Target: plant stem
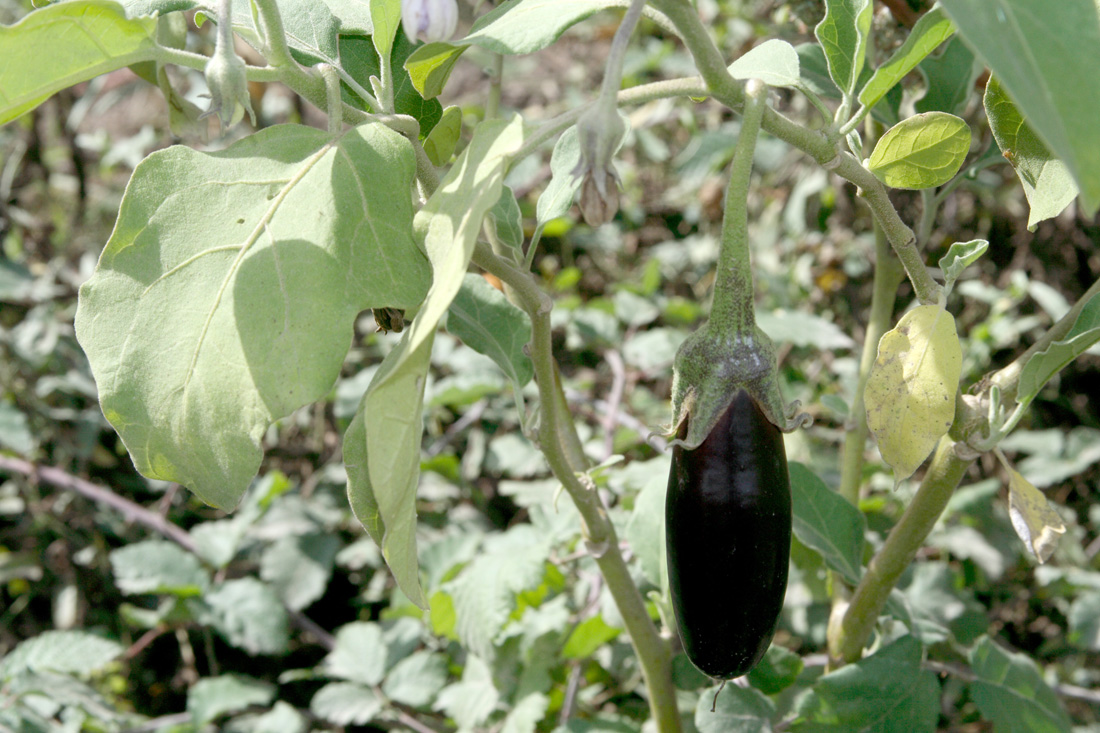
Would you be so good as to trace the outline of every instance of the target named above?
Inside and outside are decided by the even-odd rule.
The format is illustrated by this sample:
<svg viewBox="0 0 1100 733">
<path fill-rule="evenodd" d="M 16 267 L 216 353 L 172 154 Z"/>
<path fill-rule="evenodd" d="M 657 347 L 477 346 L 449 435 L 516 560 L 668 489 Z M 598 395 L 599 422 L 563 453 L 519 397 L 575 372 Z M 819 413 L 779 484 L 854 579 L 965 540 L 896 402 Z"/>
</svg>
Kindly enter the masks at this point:
<svg viewBox="0 0 1100 733">
<path fill-rule="evenodd" d="M 634 582 L 620 550 L 617 535 L 598 493 L 582 480 L 589 461 L 580 450 L 581 445 L 565 401 L 552 351 L 550 316 L 552 304 L 548 296 L 540 290 L 531 276 L 495 255 L 487 245 L 478 242 L 472 260 L 510 287 L 519 306 L 528 313 L 532 324 L 531 354 L 541 405 L 538 435 L 540 445 L 553 473 L 569 494 L 582 517 L 582 533 L 618 608 L 640 664 L 647 688 L 651 713 L 660 733 L 679 733 L 680 723 L 676 695 L 671 676 L 671 649 L 660 635 L 648 614 L 645 603 Z"/>
<path fill-rule="evenodd" d="M 828 640 L 831 663 L 838 666 L 858 660 L 889 595 L 903 572 L 910 564 L 940 516 L 972 461 L 956 456 L 954 440 L 945 435 L 939 443 L 929 467 L 914 497 L 872 561 L 855 591 L 835 635 Z"/>
<path fill-rule="evenodd" d="M 334 67 L 328 64 L 320 64 L 319 69 L 325 84 L 326 91 L 328 130 L 331 135 L 336 136 L 341 132 L 343 123 L 342 116 L 342 106 L 340 86 L 340 79 Z"/>
<path fill-rule="evenodd" d="M 897 293 L 897 288 L 904 276 L 903 270 L 894 258 L 881 228 L 875 226 L 875 255 L 872 298 L 860 362 L 859 377 L 849 416 L 849 423 L 843 450 L 839 493 L 853 504 L 857 504 L 864 462 L 864 455 L 869 431 L 866 420 L 864 396 L 865 387 L 877 354 L 878 342 L 890 326 Z"/>
<path fill-rule="evenodd" d="M 731 339 L 753 338 L 755 332 L 754 293 L 747 225 L 747 199 L 757 138 L 764 109 L 767 89 L 761 82 L 749 85 L 739 134 L 730 168 L 730 176 L 726 196 L 712 308 L 706 327 L 719 329 Z"/>
<path fill-rule="evenodd" d="M 292 68 L 298 70 L 302 70 L 293 57 L 286 39 L 284 26 L 279 11 L 276 0 L 254 0 L 255 6 L 258 12 L 261 23 L 265 49 L 264 54 L 272 66 Z"/>
<path fill-rule="evenodd" d="M 904 266 L 918 299 L 926 304 L 939 302 L 942 289 L 931 277 L 916 246 L 916 236 L 900 218 L 881 182 L 852 155 L 842 151 L 823 133 L 805 128 L 771 109 L 767 109 L 762 120 L 764 130 L 808 154 L 827 170 L 831 170 L 857 186 Z M 718 101 L 734 110 L 739 110 L 744 102 L 744 87 L 729 74 L 723 58 L 700 20 L 694 7 L 685 0 L 652 0 L 653 4 L 667 15 L 677 28 L 712 96 Z"/>
<path fill-rule="evenodd" d="M 160 64 L 170 64 L 203 71 L 211 58 L 205 55 L 180 49 L 163 46 L 157 46 L 155 61 Z M 265 82 L 279 81 L 282 77 L 282 72 L 277 68 L 268 66 L 264 67 L 245 65 L 246 77 L 248 81 Z"/>
<path fill-rule="evenodd" d="M 494 53 L 492 56 L 492 67 L 489 80 L 489 92 L 485 112 L 485 120 L 498 118 L 500 108 L 502 89 L 503 65 L 503 54 Z"/>
</svg>

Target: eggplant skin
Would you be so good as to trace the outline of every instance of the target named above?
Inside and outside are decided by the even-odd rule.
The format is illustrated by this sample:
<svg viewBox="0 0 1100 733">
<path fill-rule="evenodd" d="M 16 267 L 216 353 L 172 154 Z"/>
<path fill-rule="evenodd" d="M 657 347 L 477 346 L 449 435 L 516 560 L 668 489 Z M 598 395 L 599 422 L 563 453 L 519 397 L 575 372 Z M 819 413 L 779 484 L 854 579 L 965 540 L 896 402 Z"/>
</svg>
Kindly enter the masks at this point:
<svg viewBox="0 0 1100 733">
<path fill-rule="evenodd" d="M 792 523 L 790 484 L 782 432 L 769 421 L 746 391 L 739 392 L 706 439 L 695 451 L 675 446 L 666 497 L 666 539 L 670 592 L 681 639 L 689 660 L 704 673 L 716 679 L 731 679 L 746 674 L 759 662 L 770 644 L 782 609 L 787 582 Z M 686 435 L 686 420 L 680 431 Z"/>
</svg>

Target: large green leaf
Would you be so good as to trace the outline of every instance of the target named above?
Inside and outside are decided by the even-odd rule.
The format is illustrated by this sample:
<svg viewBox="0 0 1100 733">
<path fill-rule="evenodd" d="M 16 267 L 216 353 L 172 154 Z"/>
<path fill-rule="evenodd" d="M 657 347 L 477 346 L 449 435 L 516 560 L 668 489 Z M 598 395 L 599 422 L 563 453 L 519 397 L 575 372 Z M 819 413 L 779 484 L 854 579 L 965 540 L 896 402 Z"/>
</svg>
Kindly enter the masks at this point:
<svg viewBox="0 0 1100 733">
<path fill-rule="evenodd" d="M 37 106 L 57 91 L 116 69 L 156 58 L 156 20 L 151 18 L 128 19 L 121 5 L 110 0 L 81 0 L 72 2 L 50 4 L 29 14 L 13 26 L 0 26 L 0 125 L 16 118 Z"/>
<path fill-rule="evenodd" d="M 406 66 L 418 91 L 427 98 L 435 97 L 441 92 L 458 57 L 472 44 L 500 54 L 513 55 L 532 53 L 547 47 L 559 38 L 566 29 L 605 8 L 622 6 L 615 0 L 510 0 L 495 8 L 477 20 L 467 37 L 454 43 L 436 42 L 418 48 L 406 62 Z"/>
<path fill-rule="evenodd" d="M 758 690 L 731 684 L 722 686 L 715 695 L 713 688 L 704 690 L 697 702 L 694 721 L 699 733 L 769 733 L 772 729 L 771 720 L 775 715 L 775 704 L 766 696 Z"/>
<path fill-rule="evenodd" d="M 1100 65 L 1100 6 L 1093 0 L 944 0 L 943 5 L 957 25 L 960 34 L 988 64 L 1019 108 L 1024 118 L 1055 155 L 1065 161 L 1080 187 L 1082 204 L 1091 217 L 1100 203 L 1100 78 L 1096 73 Z"/>
<path fill-rule="evenodd" d="M 413 51 L 415 44 L 407 39 L 403 32 L 395 28 L 396 36 L 390 43 L 390 50 L 395 113 L 412 115 L 420 123 L 420 138 L 426 137 L 442 116 L 442 106 L 436 99 L 425 99 L 416 89 L 408 73 L 401 68 L 402 63 Z M 376 46 L 377 40 L 372 37 L 360 36 L 341 36 L 339 43 L 340 57 L 343 68 L 355 79 L 364 80 L 381 75 L 380 61 Z M 347 85 L 342 83 L 342 96 L 345 101 L 363 110 L 371 111 L 362 99 L 355 94 Z"/>
<path fill-rule="evenodd" d="M 939 716 L 939 686 L 935 673 L 921 670 L 922 644 L 911 636 L 906 636 L 879 650 L 867 658 L 821 677 L 798 705 L 799 716 L 790 729 L 798 733 L 835 731 L 842 730 L 848 733 L 908 733 L 934 730 Z"/>
<path fill-rule="evenodd" d="M 867 38 L 869 34 L 873 11 L 871 0 L 826 0 L 826 14 L 815 30 L 815 34 L 824 52 L 830 76 L 838 88 L 846 94 L 853 94 L 864 66 Z"/>
<path fill-rule="evenodd" d="M 349 480 L 348 491 L 353 511 L 382 549 L 386 561 L 403 591 L 416 605 L 428 606 L 419 582 L 415 534 L 416 515 L 415 502 L 419 473 L 423 395 L 434 335 L 440 321 L 460 289 L 485 215 L 499 199 L 509 156 L 522 142 L 522 122 L 517 118 L 510 122 L 496 121 L 480 125 L 475 136 L 415 219 L 434 273 L 433 283 L 418 313 L 375 376 L 346 435 L 344 448 Z"/>
<path fill-rule="evenodd" d="M 75 328 L 98 383 L 102 410 L 121 435 L 138 469 L 148 477 L 183 483 L 212 505 L 229 508 L 236 504 L 259 467 L 262 435 L 273 421 L 325 395 L 333 385 L 351 341 L 355 316 L 366 307 L 416 307 L 427 289 L 429 266 L 411 236 L 411 197 L 394 193 L 411 190 L 416 165 L 408 141 L 378 123 L 356 127 L 335 138 L 313 128 L 287 125 L 266 129 L 217 153 L 201 153 L 179 146 L 154 153 L 138 166 L 124 196 L 116 226 L 92 278 L 81 289 Z"/>
<path fill-rule="evenodd" d="M 853 505 L 837 493 L 831 490 L 820 478 L 804 465 L 792 462 L 789 467 L 792 493 L 793 531 L 801 542 L 819 552 L 829 567 L 841 573 L 848 582 L 855 584 L 859 582 L 862 570 L 862 556 L 866 523 L 862 513 Z"/>
<path fill-rule="evenodd" d="M 999 148 L 1011 164 L 1020 180 L 1030 207 L 1028 228 L 1033 231 L 1039 222 L 1057 216 L 1078 196 L 1078 189 L 1069 170 L 1064 162 L 1054 157 L 1024 119 L 995 76 L 990 76 L 983 100 L 990 127 Z"/>
<path fill-rule="evenodd" d="M 970 686 L 971 695 L 983 716 L 993 722 L 998 733 L 1068 733 L 1071 729 L 1071 723 L 1055 694 L 1045 682 L 1034 662 L 1024 654 L 1006 652 L 987 637 L 982 637 L 970 652 L 969 660 L 976 679 Z"/>
<path fill-rule="evenodd" d="M 957 34 L 945 43 L 942 51 L 926 58 L 919 64 L 919 71 L 925 79 L 926 92 L 915 104 L 916 111 L 920 113 L 934 111 L 940 111 L 958 115 L 963 113 L 970 99 L 975 81 L 984 68 L 983 64 L 976 60 L 973 53 L 962 39 Z"/>
</svg>

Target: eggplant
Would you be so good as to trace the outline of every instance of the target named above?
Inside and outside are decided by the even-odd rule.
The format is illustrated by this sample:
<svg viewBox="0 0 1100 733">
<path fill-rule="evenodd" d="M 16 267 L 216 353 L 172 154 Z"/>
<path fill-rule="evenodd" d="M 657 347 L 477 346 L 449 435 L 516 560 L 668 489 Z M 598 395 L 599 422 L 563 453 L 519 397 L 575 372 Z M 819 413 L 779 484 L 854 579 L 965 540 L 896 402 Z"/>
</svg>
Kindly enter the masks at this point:
<svg viewBox="0 0 1100 733">
<path fill-rule="evenodd" d="M 745 675 L 761 660 L 771 642 L 782 608 L 787 583 L 792 521 L 790 483 L 782 432 L 767 418 L 750 394 L 741 389 L 703 442 L 695 450 L 674 447 L 666 499 L 667 562 L 671 597 L 681 639 L 689 660 L 706 675 L 725 680 Z M 686 436 L 688 420 L 683 421 L 679 433 Z"/>
</svg>

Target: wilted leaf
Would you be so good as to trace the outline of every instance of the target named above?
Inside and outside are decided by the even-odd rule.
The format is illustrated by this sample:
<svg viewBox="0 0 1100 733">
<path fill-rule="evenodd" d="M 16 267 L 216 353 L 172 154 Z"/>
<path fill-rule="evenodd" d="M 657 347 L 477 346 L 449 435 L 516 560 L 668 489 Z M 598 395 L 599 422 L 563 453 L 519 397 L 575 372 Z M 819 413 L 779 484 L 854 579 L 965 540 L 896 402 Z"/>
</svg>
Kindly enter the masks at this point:
<svg viewBox="0 0 1100 733">
<path fill-rule="evenodd" d="M 1010 469 L 1009 498 L 1010 515 L 1014 529 L 1024 544 L 1029 554 L 1041 563 L 1046 561 L 1055 550 L 1059 536 L 1065 533 L 1066 527 L 1060 516 L 1043 494 L 1014 469 Z"/>
<path fill-rule="evenodd" d="M 895 470 L 895 481 L 909 477 L 931 452 L 940 438 L 948 431 L 954 419 L 956 394 L 961 373 L 962 355 L 953 317 L 944 309 L 930 305 L 917 307 L 905 315 L 894 329 L 883 335 L 878 347 L 878 354 L 867 383 L 865 395 L 868 425 L 877 440 L 882 457 Z"/>
</svg>

